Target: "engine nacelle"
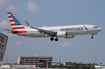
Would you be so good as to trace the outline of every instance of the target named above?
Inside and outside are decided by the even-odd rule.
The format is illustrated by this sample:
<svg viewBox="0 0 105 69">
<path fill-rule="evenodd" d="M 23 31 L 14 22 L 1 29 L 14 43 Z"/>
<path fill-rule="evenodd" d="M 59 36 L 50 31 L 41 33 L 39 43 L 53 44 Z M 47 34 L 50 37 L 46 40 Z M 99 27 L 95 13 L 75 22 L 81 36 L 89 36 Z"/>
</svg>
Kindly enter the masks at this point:
<svg viewBox="0 0 105 69">
<path fill-rule="evenodd" d="M 61 37 L 68 38 L 74 38 L 74 35 L 68 35 L 68 33 L 66 32 L 58 32 L 57 35 L 57 37 Z"/>
</svg>

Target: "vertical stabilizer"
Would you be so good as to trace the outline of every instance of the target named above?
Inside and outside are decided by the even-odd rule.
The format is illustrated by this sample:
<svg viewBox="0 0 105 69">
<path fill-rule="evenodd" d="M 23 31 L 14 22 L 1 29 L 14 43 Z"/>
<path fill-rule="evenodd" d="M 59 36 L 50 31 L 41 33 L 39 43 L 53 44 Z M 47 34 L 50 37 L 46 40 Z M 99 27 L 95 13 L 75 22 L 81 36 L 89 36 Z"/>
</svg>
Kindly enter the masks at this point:
<svg viewBox="0 0 105 69">
<path fill-rule="evenodd" d="M 26 33 L 27 32 L 24 25 L 22 25 L 19 21 L 11 12 L 7 12 L 10 23 L 10 24 L 12 28 L 12 30 L 15 30 L 19 32 L 15 32 L 19 34 L 22 33 Z"/>
</svg>

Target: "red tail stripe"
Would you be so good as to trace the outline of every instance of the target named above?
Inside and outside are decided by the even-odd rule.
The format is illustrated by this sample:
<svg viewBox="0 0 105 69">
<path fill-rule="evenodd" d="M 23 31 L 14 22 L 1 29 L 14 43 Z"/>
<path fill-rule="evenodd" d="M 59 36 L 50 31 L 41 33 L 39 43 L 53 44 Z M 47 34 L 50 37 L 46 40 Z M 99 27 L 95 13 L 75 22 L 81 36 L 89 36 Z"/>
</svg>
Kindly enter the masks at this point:
<svg viewBox="0 0 105 69">
<path fill-rule="evenodd" d="M 12 16 L 8 16 L 8 18 L 12 18 Z"/>
<path fill-rule="evenodd" d="M 27 31 L 25 30 L 23 31 L 17 31 L 20 33 L 27 33 Z"/>
<path fill-rule="evenodd" d="M 10 20 L 10 22 L 14 22 L 14 20 Z"/>
<path fill-rule="evenodd" d="M 16 26 L 16 24 L 11 24 L 11 26 Z"/>
<path fill-rule="evenodd" d="M 10 12 L 7 12 L 7 14 L 10 14 Z"/>
<path fill-rule="evenodd" d="M 26 30 L 22 30 L 22 31 L 13 32 L 13 34 L 17 34 L 26 33 L 28 32 Z"/>
<path fill-rule="evenodd" d="M 16 29 L 26 29 L 23 27 L 16 27 L 12 28 L 13 30 Z"/>
</svg>

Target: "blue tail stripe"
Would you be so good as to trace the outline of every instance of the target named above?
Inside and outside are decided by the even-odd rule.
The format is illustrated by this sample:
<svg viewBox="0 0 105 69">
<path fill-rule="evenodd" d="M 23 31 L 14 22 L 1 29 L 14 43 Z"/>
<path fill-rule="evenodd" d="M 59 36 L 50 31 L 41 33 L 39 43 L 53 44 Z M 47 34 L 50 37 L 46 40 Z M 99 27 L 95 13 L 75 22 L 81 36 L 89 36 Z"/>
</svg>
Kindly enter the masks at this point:
<svg viewBox="0 0 105 69">
<path fill-rule="evenodd" d="M 10 12 L 11 16 L 13 16 L 12 12 L 11 14 Z"/>
<path fill-rule="evenodd" d="M 20 24 L 20 22 L 15 23 L 18 24 Z"/>
<path fill-rule="evenodd" d="M 16 24 L 17 25 L 22 25 L 12 13 L 10 13 L 12 17 Z"/>
<path fill-rule="evenodd" d="M 22 25 L 20 24 L 15 24 L 18 25 Z"/>
<path fill-rule="evenodd" d="M 18 20 L 14 20 L 16 22 L 20 22 Z"/>
<path fill-rule="evenodd" d="M 16 20 L 18 19 L 14 18 L 12 19 Z"/>
<path fill-rule="evenodd" d="M 17 25 L 22 25 L 20 23 L 16 23 L 16 25 L 19 24 Z"/>
</svg>

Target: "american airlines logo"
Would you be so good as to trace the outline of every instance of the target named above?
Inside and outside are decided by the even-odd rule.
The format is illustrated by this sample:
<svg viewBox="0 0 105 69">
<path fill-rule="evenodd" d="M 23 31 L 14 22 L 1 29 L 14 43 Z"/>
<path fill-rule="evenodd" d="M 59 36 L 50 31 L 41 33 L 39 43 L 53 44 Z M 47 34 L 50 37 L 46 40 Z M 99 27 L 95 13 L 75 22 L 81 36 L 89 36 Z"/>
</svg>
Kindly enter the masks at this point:
<svg viewBox="0 0 105 69">
<path fill-rule="evenodd" d="M 83 30 L 83 27 L 76 27 L 72 28 L 62 28 L 61 31 L 76 31 Z"/>
<path fill-rule="evenodd" d="M 88 28 L 84 26 L 86 31 L 87 29 L 88 31 Z"/>
<path fill-rule="evenodd" d="M 82 29 L 88 30 L 88 28 L 84 26 L 85 27 L 79 27 L 67 28 L 62 28 L 61 31 L 77 31 L 84 30 Z"/>
</svg>

